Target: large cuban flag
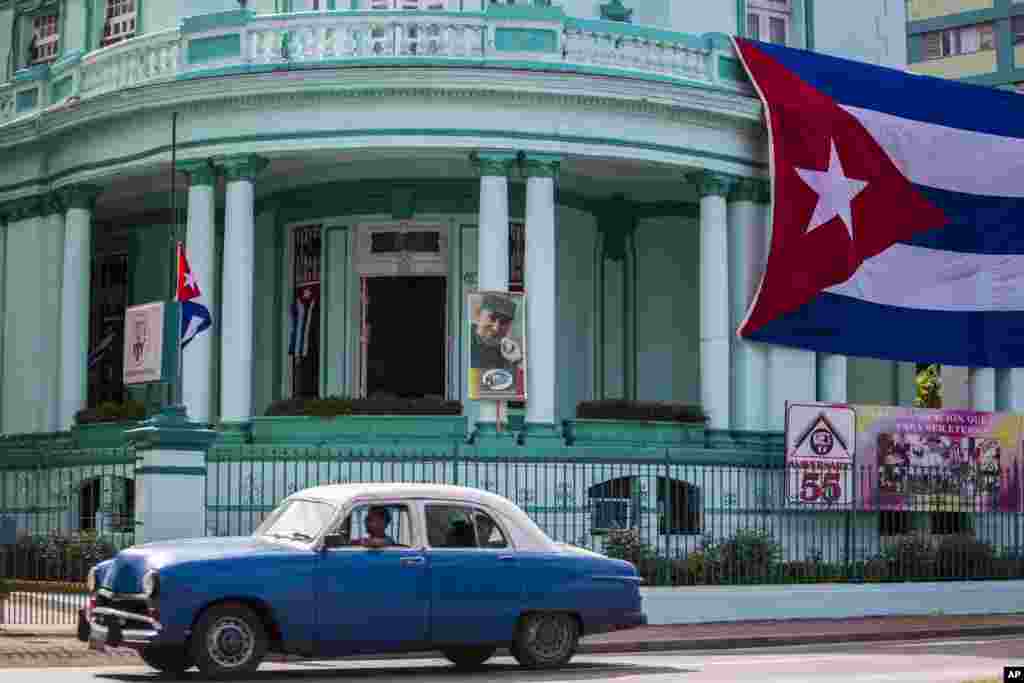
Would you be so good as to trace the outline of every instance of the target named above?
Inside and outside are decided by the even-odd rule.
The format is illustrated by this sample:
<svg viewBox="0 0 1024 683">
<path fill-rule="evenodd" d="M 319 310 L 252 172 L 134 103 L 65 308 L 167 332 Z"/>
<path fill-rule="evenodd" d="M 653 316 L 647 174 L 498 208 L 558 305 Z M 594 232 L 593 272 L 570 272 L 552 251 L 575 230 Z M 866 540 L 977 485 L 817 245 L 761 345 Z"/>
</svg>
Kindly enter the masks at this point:
<svg viewBox="0 0 1024 683">
<path fill-rule="evenodd" d="M 738 335 L 770 343 L 855 356 L 979 367 L 1024 367 L 1024 95 L 925 76 L 744 39 L 735 39 L 737 50 L 765 106 L 769 130 L 773 190 L 771 246 L 766 270 Z"/>
</svg>

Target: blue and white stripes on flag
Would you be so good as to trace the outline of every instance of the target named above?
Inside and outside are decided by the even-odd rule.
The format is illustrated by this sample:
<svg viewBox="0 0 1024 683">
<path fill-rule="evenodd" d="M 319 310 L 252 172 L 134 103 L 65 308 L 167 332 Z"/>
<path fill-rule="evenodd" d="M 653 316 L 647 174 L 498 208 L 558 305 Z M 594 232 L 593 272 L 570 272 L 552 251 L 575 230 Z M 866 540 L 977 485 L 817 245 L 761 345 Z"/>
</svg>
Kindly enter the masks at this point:
<svg viewBox="0 0 1024 683">
<path fill-rule="evenodd" d="M 766 107 L 770 131 L 773 191 L 771 248 L 766 270 L 739 334 L 759 341 L 845 355 L 979 367 L 1024 367 L 1024 95 L 891 69 L 780 46 L 735 39 L 742 59 Z"/>
<path fill-rule="evenodd" d="M 314 283 L 303 286 L 297 290 L 295 299 L 290 308 L 290 327 L 288 353 L 294 356 L 303 357 L 307 356 L 310 350 L 310 336 L 315 316 L 319 315 L 317 308 L 319 296 L 319 284 Z"/>
<path fill-rule="evenodd" d="M 181 302 L 182 310 L 182 327 L 181 331 L 182 345 L 183 349 L 199 334 L 212 326 L 212 315 L 207 307 L 195 301 L 185 301 Z"/>
<path fill-rule="evenodd" d="M 195 300 L 201 296 L 197 279 L 193 274 L 188 262 L 183 244 L 179 242 L 177 247 L 178 259 L 178 275 L 177 298 L 181 305 L 181 344 L 182 350 L 198 335 L 212 326 L 212 315 L 206 306 Z"/>
</svg>

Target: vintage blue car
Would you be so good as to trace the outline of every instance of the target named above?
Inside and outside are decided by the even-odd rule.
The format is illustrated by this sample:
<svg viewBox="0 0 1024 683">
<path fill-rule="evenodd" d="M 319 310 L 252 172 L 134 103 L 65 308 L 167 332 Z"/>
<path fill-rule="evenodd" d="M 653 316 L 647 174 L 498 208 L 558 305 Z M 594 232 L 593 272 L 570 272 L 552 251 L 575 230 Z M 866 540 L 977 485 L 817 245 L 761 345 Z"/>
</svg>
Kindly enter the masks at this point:
<svg viewBox="0 0 1024 683">
<path fill-rule="evenodd" d="M 285 499 L 250 536 L 175 540 L 132 547 L 95 566 L 89 573 L 90 603 L 80 614 L 79 637 L 92 647 L 123 646 L 137 649 L 145 662 L 159 671 L 180 672 L 196 666 L 207 676 L 220 677 L 253 672 L 269 652 L 324 658 L 361 654 L 437 650 L 459 667 L 481 666 L 500 647 L 508 647 L 520 664 L 527 667 L 554 667 L 570 661 L 581 636 L 645 624 L 639 578 L 633 564 L 553 541 L 518 507 L 504 497 L 470 488 L 435 484 L 331 484 L 298 492 Z"/>
</svg>

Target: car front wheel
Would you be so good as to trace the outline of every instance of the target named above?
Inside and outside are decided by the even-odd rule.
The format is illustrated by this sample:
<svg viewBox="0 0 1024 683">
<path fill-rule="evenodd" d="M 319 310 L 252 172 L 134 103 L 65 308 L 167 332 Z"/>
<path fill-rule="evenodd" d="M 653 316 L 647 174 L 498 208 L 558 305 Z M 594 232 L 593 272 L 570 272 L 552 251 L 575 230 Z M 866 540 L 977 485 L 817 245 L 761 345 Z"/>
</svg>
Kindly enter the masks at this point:
<svg viewBox="0 0 1024 683">
<path fill-rule="evenodd" d="M 150 667 L 164 673 L 181 673 L 191 668 L 194 664 L 187 648 L 183 646 L 151 646 L 140 649 L 139 654 L 143 661 Z"/>
<path fill-rule="evenodd" d="M 457 668 L 466 669 L 476 668 L 492 657 L 496 650 L 496 647 L 482 646 L 466 646 L 460 647 L 444 648 L 441 653 L 454 664 Z"/>
<path fill-rule="evenodd" d="M 266 653 L 267 645 L 266 631 L 261 619 L 249 608 L 240 604 L 230 603 L 215 606 L 206 611 L 200 619 L 192 635 L 192 654 L 201 672 L 208 677 L 220 678 L 252 673 L 257 669 Z"/>
<path fill-rule="evenodd" d="M 579 626 L 577 620 L 572 615 L 561 613 L 532 613 L 523 617 L 518 628 L 515 641 L 511 649 L 513 655 L 522 666 L 529 668 L 546 668 L 562 666 L 568 662 L 576 652 L 579 636 Z"/>
</svg>

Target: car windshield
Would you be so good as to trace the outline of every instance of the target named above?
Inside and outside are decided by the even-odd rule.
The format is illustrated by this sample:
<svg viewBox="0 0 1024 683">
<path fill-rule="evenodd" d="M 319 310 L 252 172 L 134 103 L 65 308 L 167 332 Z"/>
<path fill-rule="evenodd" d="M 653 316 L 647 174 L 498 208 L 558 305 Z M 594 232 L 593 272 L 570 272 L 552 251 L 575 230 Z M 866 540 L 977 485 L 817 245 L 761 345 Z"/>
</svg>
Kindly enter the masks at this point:
<svg viewBox="0 0 1024 683">
<path fill-rule="evenodd" d="M 312 542 L 333 518 L 337 509 L 325 502 L 299 499 L 292 499 L 276 509 L 256 531 L 256 535 L 305 542 Z"/>
</svg>

